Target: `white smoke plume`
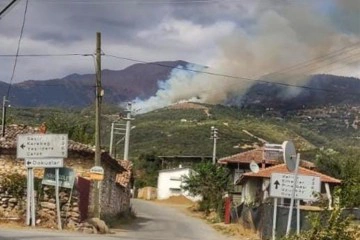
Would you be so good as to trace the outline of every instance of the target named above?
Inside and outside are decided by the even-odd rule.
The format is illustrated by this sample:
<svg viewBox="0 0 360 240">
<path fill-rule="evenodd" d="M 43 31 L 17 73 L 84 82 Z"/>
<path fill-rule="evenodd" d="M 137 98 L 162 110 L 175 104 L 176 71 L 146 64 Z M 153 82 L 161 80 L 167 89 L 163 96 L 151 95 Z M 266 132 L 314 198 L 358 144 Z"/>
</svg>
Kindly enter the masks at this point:
<svg viewBox="0 0 360 240">
<path fill-rule="evenodd" d="M 248 24 L 238 24 L 226 35 L 216 40 L 217 49 L 205 64 L 209 67 L 205 71 L 253 79 L 258 79 L 266 76 L 266 80 L 300 85 L 305 83 L 307 75 L 318 73 L 329 73 L 345 75 L 358 75 L 354 70 L 352 53 L 360 53 L 360 48 L 347 52 L 340 52 L 339 56 L 324 58 L 320 61 L 322 56 L 326 56 L 335 51 L 352 45 L 360 41 L 360 32 L 356 28 L 344 30 L 343 26 L 336 22 L 341 13 L 355 5 L 360 6 L 359 2 L 355 0 L 332 2 L 332 11 L 320 11 L 322 1 L 313 4 L 309 1 L 274 1 L 270 0 L 264 1 L 256 1 L 242 1 L 236 5 L 241 7 L 244 18 L 240 20 Z M 185 100 L 208 103 L 222 103 L 232 94 L 242 95 L 255 81 L 214 76 L 177 69 L 174 69 L 168 80 L 159 82 L 159 89 L 156 95 L 144 101 L 137 99 L 135 102 L 136 108 L 140 108 L 142 113 L 170 105 L 179 101 Z M 304 66 L 291 69 L 287 67 L 315 58 L 320 59 Z M 289 88 L 288 97 L 299 92 L 297 88 Z M 354 14 L 351 19 L 358 22 L 358 15 Z M 188 68 L 199 70 L 199 66 L 188 66 Z M 286 70 L 279 73 L 280 69 Z"/>
</svg>

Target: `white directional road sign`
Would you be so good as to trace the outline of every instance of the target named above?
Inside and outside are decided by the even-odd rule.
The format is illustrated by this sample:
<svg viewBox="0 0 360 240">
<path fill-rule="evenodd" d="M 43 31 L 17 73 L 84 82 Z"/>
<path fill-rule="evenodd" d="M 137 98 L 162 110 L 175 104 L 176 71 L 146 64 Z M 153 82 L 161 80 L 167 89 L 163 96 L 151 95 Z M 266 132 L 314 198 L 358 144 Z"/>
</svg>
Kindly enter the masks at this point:
<svg viewBox="0 0 360 240">
<path fill-rule="evenodd" d="M 295 199 L 308 200 L 316 200 L 316 193 L 319 193 L 321 189 L 321 182 L 319 177 L 302 175 L 298 175 L 296 188 L 295 195 Z M 294 184 L 294 174 L 271 173 L 270 194 L 271 197 L 282 198 L 291 198 L 291 196 Z"/>
<path fill-rule="evenodd" d="M 25 134 L 23 135 L 18 135 L 17 144 L 17 158 L 37 158 L 35 159 L 44 158 L 66 158 L 68 153 L 68 138 L 67 134 Z"/>
<path fill-rule="evenodd" d="M 28 168 L 62 168 L 63 166 L 63 158 L 53 158 L 39 159 L 35 159 L 29 158 L 31 159 L 25 159 L 25 166 Z"/>
</svg>

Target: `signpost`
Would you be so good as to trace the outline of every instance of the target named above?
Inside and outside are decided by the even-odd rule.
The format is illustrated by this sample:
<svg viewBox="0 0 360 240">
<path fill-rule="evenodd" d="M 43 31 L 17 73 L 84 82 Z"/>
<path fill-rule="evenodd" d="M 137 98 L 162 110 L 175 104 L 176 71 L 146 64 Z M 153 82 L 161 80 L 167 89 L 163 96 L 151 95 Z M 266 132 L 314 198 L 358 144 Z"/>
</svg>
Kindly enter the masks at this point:
<svg viewBox="0 0 360 240">
<path fill-rule="evenodd" d="M 37 167 L 44 167 L 46 168 L 45 172 L 50 169 L 54 170 L 54 182 L 56 196 L 56 200 L 58 224 L 58 228 L 62 229 L 60 211 L 59 192 L 59 168 L 63 166 L 63 158 L 66 158 L 68 153 L 68 138 L 67 134 L 20 134 L 17 138 L 17 158 L 21 158 L 25 159 L 25 165 L 28 169 L 27 174 L 27 208 L 26 221 L 27 225 L 35 226 L 36 219 L 35 218 L 35 210 L 34 179 L 34 173 L 33 169 Z M 70 184 L 74 184 L 75 175 L 72 174 L 73 178 L 69 177 L 70 181 L 62 181 Z"/>
<path fill-rule="evenodd" d="M 43 159 L 31 159 L 26 158 L 25 161 L 25 166 L 28 168 L 59 168 L 63 167 L 63 159 L 61 158 Z"/>
<path fill-rule="evenodd" d="M 271 177 L 270 188 L 270 196 L 274 198 L 274 207 L 272 239 L 275 240 L 276 236 L 276 225 L 277 203 L 277 198 L 290 198 L 290 203 L 287 226 L 286 232 L 286 236 L 288 236 L 290 232 L 293 210 L 294 205 L 294 201 L 296 198 L 297 212 L 297 222 L 296 226 L 298 235 L 300 231 L 300 200 L 316 200 L 316 193 L 319 193 L 321 190 L 321 182 L 319 177 L 300 175 L 298 173 L 300 162 L 300 154 L 297 154 L 295 148 L 294 144 L 290 141 L 285 141 L 282 145 L 283 159 L 286 164 L 287 168 L 291 174 L 276 173 L 272 173 Z"/>
<path fill-rule="evenodd" d="M 90 169 L 90 179 L 96 181 L 102 181 L 104 177 L 104 169 L 100 166 L 95 166 Z"/>
<path fill-rule="evenodd" d="M 291 198 L 292 194 L 292 189 L 294 185 L 294 174 L 271 173 L 270 190 L 270 196 L 278 198 Z M 320 188 L 320 177 L 302 175 L 298 175 L 297 185 L 295 189 L 295 199 L 306 200 L 316 200 L 316 196 L 315 193 L 319 193 L 321 189 Z"/>
<path fill-rule="evenodd" d="M 68 188 L 72 189 L 75 181 L 75 173 L 72 169 L 68 168 L 58 168 L 59 175 L 59 179 L 57 182 L 56 178 L 56 169 L 48 168 L 46 168 L 42 182 L 43 186 L 44 185 L 56 186 L 58 181 L 58 185 L 61 187 Z"/>
<path fill-rule="evenodd" d="M 18 135 L 17 142 L 17 158 L 66 158 L 67 154 L 68 138 L 66 134 L 26 134 L 22 135 Z"/>
</svg>

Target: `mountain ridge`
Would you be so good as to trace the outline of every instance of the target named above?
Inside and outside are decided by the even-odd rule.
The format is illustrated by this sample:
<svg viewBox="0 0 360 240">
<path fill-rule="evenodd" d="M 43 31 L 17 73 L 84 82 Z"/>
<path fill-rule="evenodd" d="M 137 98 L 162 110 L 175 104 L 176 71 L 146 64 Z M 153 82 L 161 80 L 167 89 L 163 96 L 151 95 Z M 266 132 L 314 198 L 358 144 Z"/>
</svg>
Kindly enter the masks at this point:
<svg viewBox="0 0 360 240">
<path fill-rule="evenodd" d="M 258 82 L 251 86 L 245 94 L 241 96 L 234 96 L 228 99 L 224 104 L 242 106 L 246 108 L 270 108 L 287 110 L 331 104 L 360 104 L 360 80 L 356 78 L 328 75 L 312 75 L 307 82 L 298 94 L 292 97 L 285 97 L 289 88 L 284 86 L 274 84 Z M 93 104 L 95 96 L 95 74 L 81 74 L 73 73 L 62 78 L 58 78 L 46 80 L 28 80 L 18 83 L 12 85 L 9 99 L 12 105 L 22 107 L 77 107 L 81 108 Z M 137 63 L 121 70 L 114 70 L 106 69 L 102 70 L 102 86 L 105 92 L 103 102 L 111 104 L 120 104 L 121 102 L 130 101 L 136 98 L 143 100 L 155 95 L 158 89 L 158 82 L 168 79 L 173 68 L 181 66 L 184 67 L 190 63 L 180 60 L 175 61 L 168 61 L 148 63 Z M 9 84 L 0 81 L 0 95 L 6 95 Z M 330 91 L 320 91 L 315 89 L 324 89 Z M 351 92 L 355 94 L 342 94 L 347 92 Z"/>
</svg>

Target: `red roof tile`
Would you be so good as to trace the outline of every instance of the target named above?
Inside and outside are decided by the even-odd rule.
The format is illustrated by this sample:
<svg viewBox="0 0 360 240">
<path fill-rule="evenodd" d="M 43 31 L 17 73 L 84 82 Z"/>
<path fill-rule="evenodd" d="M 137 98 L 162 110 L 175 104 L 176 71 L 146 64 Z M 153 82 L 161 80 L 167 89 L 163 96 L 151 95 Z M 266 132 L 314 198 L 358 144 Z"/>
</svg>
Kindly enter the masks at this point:
<svg viewBox="0 0 360 240">
<path fill-rule="evenodd" d="M 264 158 L 264 149 L 262 148 L 258 148 L 252 150 L 240 153 L 222 158 L 218 160 L 218 162 L 223 164 L 232 163 L 251 163 L 249 162 L 254 161 L 257 163 L 261 163 Z"/>
<path fill-rule="evenodd" d="M 249 172 L 242 175 L 238 181 L 238 182 L 242 182 L 245 179 L 250 177 L 265 178 L 270 178 L 272 173 L 290 173 L 286 166 L 286 164 L 278 164 L 280 165 L 273 166 L 265 169 L 261 169 L 258 173 Z M 316 171 L 301 167 L 299 169 L 299 174 L 303 175 L 320 177 L 321 182 L 330 183 L 340 184 L 341 180 L 334 178 Z"/>
<path fill-rule="evenodd" d="M 281 152 L 280 157 L 274 157 L 276 156 L 271 154 L 271 151 L 265 151 L 263 147 L 259 148 L 244 152 L 229 156 L 222 158 L 218 160 L 218 163 L 222 164 L 235 163 L 246 163 L 250 164 L 252 160 L 259 164 L 265 159 L 266 163 L 266 164 L 275 165 L 283 163 L 282 157 L 282 153 Z M 315 167 L 314 163 L 308 161 L 302 160 L 301 162 L 301 166 L 308 168 L 315 168 Z"/>
</svg>

